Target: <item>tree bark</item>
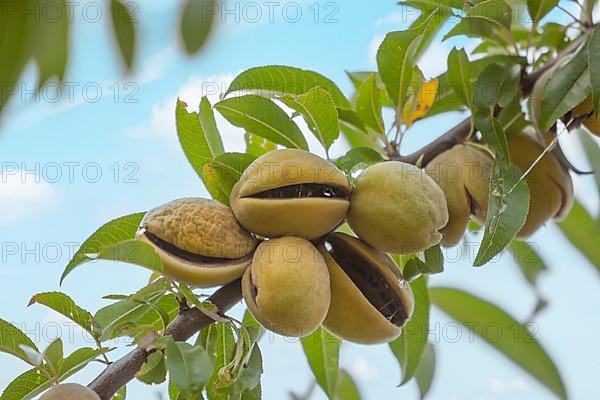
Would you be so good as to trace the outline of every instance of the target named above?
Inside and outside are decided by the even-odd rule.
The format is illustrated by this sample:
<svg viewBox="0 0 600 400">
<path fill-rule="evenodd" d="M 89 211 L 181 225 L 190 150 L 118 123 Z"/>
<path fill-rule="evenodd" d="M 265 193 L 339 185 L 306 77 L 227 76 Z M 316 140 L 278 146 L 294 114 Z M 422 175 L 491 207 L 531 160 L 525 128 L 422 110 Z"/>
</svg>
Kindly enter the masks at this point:
<svg viewBox="0 0 600 400">
<path fill-rule="evenodd" d="M 136 348 L 117 361 L 107 366 L 105 370 L 87 386 L 98 394 L 102 400 L 110 400 L 119 389 L 133 379 L 151 352 L 140 348 Z M 177 341 L 184 341 L 188 339 L 204 327 L 214 322 L 213 320 L 195 308 L 191 308 L 182 311 L 168 326 L 166 334 L 172 336 Z M 215 292 L 209 299 L 218 309 L 220 313 L 224 313 L 241 300 L 241 280 L 237 280 L 224 286 Z"/>
</svg>

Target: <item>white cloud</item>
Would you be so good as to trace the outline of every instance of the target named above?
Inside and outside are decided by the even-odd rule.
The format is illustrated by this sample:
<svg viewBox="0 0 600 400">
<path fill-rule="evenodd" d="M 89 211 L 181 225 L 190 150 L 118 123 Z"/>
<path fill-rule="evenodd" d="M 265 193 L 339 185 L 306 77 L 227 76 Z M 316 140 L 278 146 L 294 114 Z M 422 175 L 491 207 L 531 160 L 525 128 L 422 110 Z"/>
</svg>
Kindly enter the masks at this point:
<svg viewBox="0 0 600 400">
<path fill-rule="evenodd" d="M 234 77 L 231 72 L 204 77 L 194 75 L 190 76 L 177 93 L 168 97 L 159 103 L 153 105 L 149 120 L 135 126 L 126 128 L 125 132 L 132 137 L 141 138 L 151 137 L 164 139 L 173 146 L 179 146 L 177 139 L 175 119 L 175 109 L 177 98 L 187 103 L 187 111 L 196 111 L 203 96 L 207 96 L 212 105 L 219 101 L 219 97 L 223 94 Z M 244 131 L 239 128 L 232 126 L 219 114 L 215 112 L 215 118 L 220 131 L 226 151 L 244 151 L 243 135 Z"/>
<path fill-rule="evenodd" d="M 59 192 L 38 174 L 22 171 L 18 169 L 9 171 L 8 168 L 4 168 L 0 183 L 2 190 L 0 190 L 0 225 L 18 222 L 42 213 L 47 210 L 57 206 L 60 201 L 60 196 Z"/>
<path fill-rule="evenodd" d="M 145 66 L 142 70 L 135 74 L 131 80 L 136 82 L 140 85 L 151 82 L 161 77 L 166 69 L 170 60 L 175 56 L 176 50 L 176 45 L 170 45 L 159 52 L 151 56 L 141 64 Z"/>
<path fill-rule="evenodd" d="M 363 382 L 370 381 L 379 374 L 376 368 L 372 366 L 367 359 L 361 357 L 357 357 L 350 365 L 348 368 L 349 373 L 356 379 Z"/>
<path fill-rule="evenodd" d="M 93 104 L 85 95 L 93 97 L 98 95 L 100 99 L 112 96 L 116 81 L 107 81 L 77 83 L 71 87 L 61 88 L 55 95 L 54 86 L 48 86 L 42 90 L 37 99 L 30 96 L 22 99 L 23 93 L 17 93 L 9 103 L 9 107 L 14 107 L 14 111 L 11 116 L 10 122 L 19 127 L 28 127 L 48 117 L 62 113 L 85 104 Z M 140 71 L 131 76 L 125 76 L 119 83 L 123 89 L 125 84 L 135 83 L 139 87 L 158 79 L 164 74 L 169 62 L 175 56 L 176 47 L 172 45 L 143 60 L 142 64 L 147 66 Z M 26 82 L 25 88 L 32 86 L 33 82 Z M 33 113 L 30 107 L 34 105 L 38 107 Z M 85 89 L 86 85 L 89 86 L 89 92 Z M 47 100 L 44 96 L 48 96 L 52 101 Z M 59 96 L 58 102 L 55 97 Z"/>
<path fill-rule="evenodd" d="M 377 18 L 375 25 L 378 28 L 393 26 L 405 26 L 410 24 L 416 20 L 420 13 L 419 11 L 414 8 L 410 7 L 401 6 L 402 11 L 394 12 L 383 17 Z"/>
</svg>

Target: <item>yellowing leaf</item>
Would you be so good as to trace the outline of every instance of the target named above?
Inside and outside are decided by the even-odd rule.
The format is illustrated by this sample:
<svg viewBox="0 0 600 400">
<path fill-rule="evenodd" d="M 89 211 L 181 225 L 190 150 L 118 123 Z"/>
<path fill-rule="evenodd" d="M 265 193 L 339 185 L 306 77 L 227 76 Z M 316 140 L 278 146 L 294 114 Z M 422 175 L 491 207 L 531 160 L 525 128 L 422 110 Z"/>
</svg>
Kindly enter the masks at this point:
<svg viewBox="0 0 600 400">
<path fill-rule="evenodd" d="M 409 128 L 415 121 L 416 121 L 424 117 L 431 108 L 435 99 L 439 83 L 437 79 L 426 82 L 423 82 L 419 89 L 419 92 L 415 95 L 411 95 L 408 99 L 403 108 L 403 120 Z"/>
</svg>

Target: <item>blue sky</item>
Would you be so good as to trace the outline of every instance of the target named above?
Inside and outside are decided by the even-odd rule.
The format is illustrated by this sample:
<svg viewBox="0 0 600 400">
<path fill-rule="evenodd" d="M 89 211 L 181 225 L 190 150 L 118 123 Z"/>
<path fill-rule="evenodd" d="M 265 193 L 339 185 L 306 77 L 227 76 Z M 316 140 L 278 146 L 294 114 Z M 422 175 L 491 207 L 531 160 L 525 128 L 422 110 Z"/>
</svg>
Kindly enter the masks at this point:
<svg viewBox="0 0 600 400">
<path fill-rule="evenodd" d="M 348 94 L 351 86 L 343 70 L 373 69 L 375 49 L 385 32 L 402 28 L 411 17 L 392 1 L 320 3 L 316 22 L 314 1 L 281 2 L 275 8 L 272 23 L 264 2 L 229 2 L 226 6 L 242 15 L 238 24 L 234 14 L 224 14 L 208 46 L 198 57 L 190 58 L 182 53 L 176 38 L 177 2 L 139 1 L 139 43 L 136 73 L 128 76 L 117 58 L 105 9 L 98 22 L 91 22 L 95 10 L 85 8 L 86 2 L 75 8 L 71 61 L 66 79 L 73 88 L 73 100 L 64 89 L 57 104 L 51 101 L 55 95 L 49 90 L 37 101 L 21 90 L 5 112 L 0 130 L 0 238 L 1 252 L 0 287 L 5 303 L 0 316 L 31 332 L 42 348 L 61 331 L 68 351 L 86 343 L 76 331 L 72 341 L 65 320 L 40 306 L 25 307 L 31 296 L 41 291 L 63 290 L 92 312 L 107 303 L 99 298 L 110 293 L 130 293 L 145 284 L 148 272 L 131 266 L 102 262 L 89 264 L 72 273 L 60 289 L 57 282 L 74 246 L 109 219 L 150 208 L 179 197 L 208 195 L 177 144 L 173 114 L 177 95 L 194 108 L 203 93 L 216 100 L 215 87 L 222 87 L 237 73 L 249 67 L 267 64 L 284 64 L 313 69 L 333 79 Z M 551 304 L 535 321 L 539 328 L 537 337 L 558 365 L 572 398 L 588 398 L 597 391 L 597 376 L 600 369 L 600 347 L 596 343 L 600 322 L 595 306 L 600 304 L 600 279 L 591 265 L 569 245 L 555 226 L 547 226 L 530 239 L 539 246 L 550 270 L 540 279 L 540 292 Z M 437 334 L 438 370 L 430 399 L 547 399 L 551 393 L 480 340 L 469 341 L 466 333 L 455 343 L 443 339 L 450 320 L 435 309 L 431 317 Z M 432 278 L 430 284 L 460 287 L 501 305 L 520 320 L 528 317 L 536 299 L 509 256 L 504 258 L 479 270 L 471 267 L 468 259 L 446 264 L 446 273 Z M 386 346 L 369 347 L 346 344 L 342 350 L 342 365 L 353 373 L 366 399 L 417 398 L 415 383 L 396 389 L 401 371 Z M 276 336 L 261 345 L 265 356 L 264 399 L 282 399 L 290 389 L 301 393 L 309 386 L 310 373 L 298 342 Z M 456 112 L 416 124 L 405 139 L 403 151 L 408 152 L 431 140 L 463 117 Z M 430 78 L 445 68 L 445 55 L 454 43 L 436 43 L 420 64 Z M 577 193 L 591 211 L 599 208 L 592 177 L 576 178 Z M 0 388 L 26 368 L 22 363 L 0 353 Z M 241 131 L 218 120 L 227 151 L 243 150 Z M 160 390 L 132 382 L 130 399 L 149 398 Z M 566 150 L 585 169 L 577 139 L 568 136 L 563 140 Z M 102 368 L 94 364 L 72 379 L 87 384 Z M 34 88 L 35 68 L 31 65 L 24 76 L 25 88 Z M 258 22 L 242 22 L 255 17 L 254 3 L 263 13 Z M 325 17 L 333 11 L 336 22 L 325 23 Z M 345 149 L 342 141 L 335 145 L 334 154 Z M 309 141 L 313 150 L 320 151 L 314 141 Z M 303 12 L 295 23 L 297 8 Z M 319 391 L 313 398 L 325 398 Z"/>
</svg>

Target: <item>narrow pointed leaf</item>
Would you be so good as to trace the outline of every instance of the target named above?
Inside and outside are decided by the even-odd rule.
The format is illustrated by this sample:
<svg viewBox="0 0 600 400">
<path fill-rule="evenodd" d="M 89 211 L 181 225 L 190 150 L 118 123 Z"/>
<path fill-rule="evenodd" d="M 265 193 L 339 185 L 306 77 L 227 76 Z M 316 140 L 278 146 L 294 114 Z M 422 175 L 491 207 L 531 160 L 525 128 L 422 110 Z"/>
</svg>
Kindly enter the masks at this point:
<svg viewBox="0 0 600 400">
<path fill-rule="evenodd" d="M 37 369 L 30 369 L 20 375 L 7 385 L 0 398 L 2 400 L 31 400 L 51 387 L 51 383 L 47 380 L 49 379 Z"/>
<path fill-rule="evenodd" d="M 176 110 L 176 124 L 178 136 L 181 146 L 188 160 L 198 175 L 203 178 L 203 169 L 204 165 L 212 161 L 215 157 L 224 152 L 222 140 L 218 130 L 211 105 L 207 98 L 203 97 L 200 103 L 199 112 L 188 112 L 186 103 L 180 100 L 177 101 Z"/>
<path fill-rule="evenodd" d="M 334 82 L 320 74 L 313 71 L 293 67 L 278 65 L 266 66 L 251 68 L 239 74 L 230 85 L 225 95 L 238 91 L 255 91 L 272 97 L 285 94 L 300 95 L 317 86 L 329 92 L 336 106 L 348 109 L 350 105 L 348 101 L 342 92 Z"/>
<path fill-rule="evenodd" d="M 415 376 L 419 390 L 421 400 L 425 399 L 430 389 L 434 378 L 435 372 L 435 352 L 433 344 L 427 342 L 427 346 L 423 355 L 421 362 L 416 371 Z"/>
<path fill-rule="evenodd" d="M 590 262 L 600 273 L 600 246 L 597 245 L 600 243 L 600 229 L 594 219 L 579 201 L 575 201 L 574 205 L 566 218 L 558 224 L 562 232 L 569 240 Z"/>
<path fill-rule="evenodd" d="M 579 51 L 568 63 L 559 68 L 554 71 L 545 85 L 539 120 L 540 127 L 543 129 L 549 129 L 556 121 L 560 117 L 572 109 L 589 95 L 590 87 L 590 75 L 588 71 L 588 51 L 586 46 Z"/>
<path fill-rule="evenodd" d="M 458 289 L 446 288 L 430 288 L 430 296 L 432 303 L 458 322 L 463 324 L 514 363 L 530 374 L 560 398 L 566 400 L 567 394 L 561 376 L 553 362 L 536 338 L 531 335 L 525 326 L 519 323 L 505 311 L 486 301 Z M 497 329 L 489 329 L 490 325 Z"/>
<path fill-rule="evenodd" d="M 166 350 L 166 366 L 171 380 L 181 391 L 188 392 L 196 392 L 202 389 L 207 382 L 213 370 L 213 364 L 208 355 L 201 347 L 196 347 L 184 342 L 176 342 L 172 340 L 167 343 Z"/>
<path fill-rule="evenodd" d="M 423 276 L 410 283 L 415 299 L 415 309 L 412 318 L 404 327 L 401 336 L 397 339 L 389 344 L 390 348 L 400 364 L 402 371 L 402 378 L 400 384 L 404 384 L 413 378 L 420 363 L 427 344 L 429 325 L 429 321 L 430 305 L 426 277 Z"/>
<path fill-rule="evenodd" d="M 503 250 L 516 235 L 525 223 L 529 207 L 529 191 L 524 179 L 520 179 L 523 173 L 515 166 L 511 165 L 504 167 L 502 162 L 497 157 L 493 165 L 489 194 L 489 202 L 485 227 L 484 236 L 474 262 L 474 266 L 482 266 Z"/>
<path fill-rule="evenodd" d="M 324 329 L 320 327 L 313 333 L 305 337 L 301 338 L 302 345 L 312 371 L 319 385 L 331 400 L 335 399 L 335 394 L 337 385 L 339 362 L 339 356 L 340 340 L 328 332 Z"/>
<path fill-rule="evenodd" d="M 531 242 L 531 243 L 519 240 L 513 240 L 510 247 L 513 256 L 523 275 L 531 286 L 536 286 L 539 275 L 547 269 L 544 262 L 535 250 L 540 248 L 536 243 Z"/>
<path fill-rule="evenodd" d="M 20 346 L 25 346 L 31 348 L 39 353 L 38 349 L 33 341 L 19 329 L 14 325 L 6 321 L 0 319 L 0 352 L 8 353 L 21 359 L 30 364 L 30 362 L 25 351 Z"/>
<path fill-rule="evenodd" d="M 40 75 L 39 81 L 42 85 L 53 77 L 57 78 L 61 82 L 63 81 L 68 62 L 69 50 L 69 37 L 72 21 L 69 21 L 68 14 L 70 11 L 69 2 L 65 0 L 54 1 L 51 14 L 28 18 L 23 17 L 23 22 L 27 21 L 26 25 L 33 40 L 30 40 L 31 51 L 38 65 Z M 37 10 L 45 11 L 47 6 L 46 2 L 42 0 L 30 0 L 28 7 Z M 2 23 L 6 17 L 6 13 L 2 18 Z M 59 17 L 53 17 L 55 12 Z M 12 30 L 10 34 L 12 40 Z"/>
<path fill-rule="evenodd" d="M 558 5 L 558 0 L 527 0 L 527 5 L 529 14 L 534 22 L 538 22 L 551 10 Z"/>
<path fill-rule="evenodd" d="M 222 100 L 214 106 L 228 121 L 234 125 L 245 129 L 278 144 L 288 147 L 309 150 L 306 141 L 297 125 L 293 122 L 285 112 L 270 99 L 256 95 L 246 95 Z"/>
<path fill-rule="evenodd" d="M 357 385 L 352 377 L 347 370 L 343 369 L 339 369 L 338 383 L 335 400 L 361 400 L 361 395 Z"/>
<path fill-rule="evenodd" d="M 364 122 L 366 126 L 379 135 L 385 135 L 385 129 L 382 114 L 381 95 L 375 80 L 375 74 L 371 74 L 363 83 L 358 90 L 356 101 L 356 108 L 358 113 Z"/>
<path fill-rule="evenodd" d="M 188 54 L 195 54 L 202 48 L 209 36 L 214 22 L 214 17 L 217 13 L 216 11 L 218 6 L 215 0 L 187 0 L 184 6 L 180 25 L 181 33 L 185 49 Z"/>
<path fill-rule="evenodd" d="M 88 254 L 96 254 L 104 247 L 126 240 L 133 239 L 143 217 L 145 213 L 138 213 L 125 216 L 108 222 L 91 235 L 80 247 L 71 260 L 65 269 L 61 277 L 61 283 L 72 270 L 81 264 L 90 260 Z"/>
<path fill-rule="evenodd" d="M 377 62 L 379 73 L 391 100 L 397 108 L 402 107 L 407 96 L 408 90 L 411 86 L 414 88 L 414 84 L 412 80 L 413 70 L 416 60 L 416 51 L 421 37 L 418 31 L 414 30 L 412 31 L 401 31 L 388 33 L 385 37 L 377 52 Z"/>
<path fill-rule="evenodd" d="M 248 132 L 246 132 L 244 137 L 246 142 L 246 153 L 254 155 L 252 156 L 258 157 L 270 151 L 277 149 L 277 145 L 274 143 L 258 135 Z"/>
<path fill-rule="evenodd" d="M 340 129 L 338 119 L 338 113 L 332 98 L 328 92 L 318 86 L 301 95 L 284 95 L 280 100 L 303 116 L 309 128 L 314 135 L 324 147 L 328 151 L 333 142 L 338 138 Z"/>
<path fill-rule="evenodd" d="M 90 312 L 76 305 L 76 303 L 66 294 L 59 292 L 45 292 L 34 295 L 29 302 L 28 306 L 36 303 L 41 304 L 59 313 L 77 324 L 86 331 L 93 335 L 91 325 L 92 316 Z"/>
<path fill-rule="evenodd" d="M 136 32 L 135 25 L 136 21 L 133 15 L 131 15 L 129 8 L 120 0 L 111 0 L 112 17 L 113 29 L 118 46 L 122 57 L 128 69 L 131 70 L 133 65 L 135 52 Z"/>
<path fill-rule="evenodd" d="M 159 272 L 163 272 L 163 265 L 160 258 L 152 246 L 146 243 L 134 239 L 124 241 L 104 247 L 96 256 L 95 259 L 109 260 L 133 264 L 147 268 L 153 271 Z"/>
<path fill-rule="evenodd" d="M 588 72 L 591 85 L 591 90 L 593 101 L 595 115 L 600 115 L 600 28 L 596 27 L 593 31 L 589 39 L 588 48 L 589 46 L 588 55 Z"/>
</svg>

